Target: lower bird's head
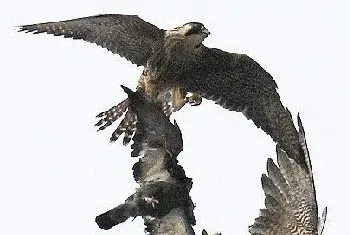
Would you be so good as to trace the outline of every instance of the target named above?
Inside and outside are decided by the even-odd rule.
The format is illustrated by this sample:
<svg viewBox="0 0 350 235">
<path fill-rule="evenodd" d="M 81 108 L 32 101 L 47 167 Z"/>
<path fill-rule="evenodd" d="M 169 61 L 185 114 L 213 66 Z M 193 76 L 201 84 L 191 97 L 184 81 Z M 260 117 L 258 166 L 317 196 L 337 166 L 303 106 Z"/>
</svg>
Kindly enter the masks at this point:
<svg viewBox="0 0 350 235">
<path fill-rule="evenodd" d="M 184 26 L 177 27 L 166 32 L 166 36 L 169 37 L 173 38 L 174 37 L 183 40 L 189 44 L 191 44 L 196 47 L 199 47 L 204 39 L 210 35 L 210 32 L 206 29 L 202 23 L 196 22 L 190 22 L 183 25 Z"/>
</svg>

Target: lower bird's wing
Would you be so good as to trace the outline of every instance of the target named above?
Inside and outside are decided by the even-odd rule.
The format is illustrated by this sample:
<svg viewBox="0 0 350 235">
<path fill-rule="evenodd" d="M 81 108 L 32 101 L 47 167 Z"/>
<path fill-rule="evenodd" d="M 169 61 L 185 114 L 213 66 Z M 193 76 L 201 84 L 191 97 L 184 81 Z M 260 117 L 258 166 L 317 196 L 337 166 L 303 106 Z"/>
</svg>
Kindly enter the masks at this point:
<svg viewBox="0 0 350 235">
<path fill-rule="evenodd" d="M 326 209 L 321 219 L 318 218 L 318 208 L 316 198 L 316 194 L 313 179 L 310 159 L 307 150 L 304 154 L 305 161 L 308 162 L 308 172 L 292 159 L 288 157 L 286 153 L 277 147 L 277 158 L 278 166 L 276 166 L 272 159 L 268 159 L 267 164 L 267 169 L 268 175 L 263 174 L 261 179 L 264 192 L 266 197 L 265 202 L 266 209 L 260 209 L 260 215 L 256 218 L 254 223 L 249 229 L 251 234 L 256 235 L 279 235 L 283 234 L 290 235 L 294 234 L 297 235 L 307 234 L 314 235 L 321 235 L 326 215 Z M 299 118 L 300 128 L 300 143 L 307 149 L 303 130 Z"/>
<path fill-rule="evenodd" d="M 163 42 L 164 32 L 165 31 L 143 20 L 135 15 L 109 14 L 102 14 L 104 15 L 99 15 L 80 18 L 64 21 L 42 23 L 20 26 L 19 31 L 32 32 L 36 34 L 45 32 L 57 36 L 63 36 L 68 38 L 79 39 L 93 43 L 107 49 L 113 53 L 118 54 L 135 64 L 145 66 L 148 59 L 154 51 L 159 49 Z"/>
<path fill-rule="evenodd" d="M 295 156 L 299 163 L 303 162 L 299 155 L 301 151 L 298 140 L 298 135 L 289 112 L 281 103 L 279 95 L 276 90 L 277 86 L 271 75 L 262 68 L 259 64 L 249 57 L 243 54 L 228 53 L 217 49 L 204 47 L 198 61 L 194 61 L 195 66 L 189 65 L 191 69 L 182 75 L 182 81 L 186 91 L 198 93 L 204 97 L 211 100 L 229 110 L 242 112 L 248 119 L 252 119 L 256 126 L 262 129 L 268 134 L 291 156 Z"/>
</svg>

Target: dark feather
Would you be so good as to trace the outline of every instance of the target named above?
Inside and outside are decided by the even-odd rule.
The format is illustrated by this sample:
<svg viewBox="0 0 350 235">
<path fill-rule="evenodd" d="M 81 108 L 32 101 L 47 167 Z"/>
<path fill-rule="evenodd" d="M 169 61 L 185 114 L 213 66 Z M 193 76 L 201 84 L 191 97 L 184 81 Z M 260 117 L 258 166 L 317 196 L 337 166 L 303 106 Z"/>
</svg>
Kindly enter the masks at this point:
<svg viewBox="0 0 350 235">
<path fill-rule="evenodd" d="M 132 156 L 136 156 L 145 149 L 146 146 L 153 148 L 163 149 L 172 154 L 172 156 L 176 156 L 182 151 L 183 147 L 183 142 L 181 132 L 179 128 L 176 123 L 172 124 L 159 107 L 154 105 L 145 99 L 144 95 L 138 91 L 133 93 L 128 87 L 122 86 L 124 90 L 128 95 L 128 97 L 130 104 L 130 107 L 128 107 L 136 113 L 138 118 L 137 129 L 138 130 L 135 134 L 136 141 L 132 146 Z"/>
<path fill-rule="evenodd" d="M 256 126 L 262 129 L 273 138 L 273 140 L 279 144 L 283 150 L 287 151 L 289 157 L 294 158 L 299 164 L 306 165 L 301 155 L 301 150 L 298 139 L 298 133 L 293 123 L 290 113 L 282 104 L 277 90 L 277 86 L 271 75 L 267 72 L 256 62 L 246 55 L 242 54 L 229 53 L 213 48 L 203 47 L 202 54 L 196 62 L 196 66 L 191 66 L 191 70 L 183 74 L 183 81 L 186 91 L 198 93 L 204 97 L 211 100 L 229 110 L 241 112 L 249 119 L 252 119 Z"/>
<path fill-rule="evenodd" d="M 32 32 L 36 34 L 45 32 L 57 36 L 63 36 L 68 38 L 79 39 L 93 43 L 107 49 L 113 53 L 118 54 L 135 64 L 145 66 L 150 56 L 163 45 L 164 30 L 161 29 L 143 20 L 135 15 L 105 14 L 103 15 L 99 15 L 74 19 L 65 21 L 51 22 L 20 26 L 19 31 Z"/>
<path fill-rule="evenodd" d="M 260 210 L 260 216 L 256 218 L 253 225 L 249 227 L 250 234 L 273 235 L 282 235 L 280 234 L 297 235 L 307 234 L 314 235 L 321 234 L 325 218 L 323 215 L 321 220 L 318 217 L 318 209 L 311 168 L 308 171 L 303 168 L 292 159 L 288 158 L 286 153 L 277 147 L 277 158 L 278 166 L 269 158 L 267 164 L 268 176 L 262 175 L 262 184 L 265 194 L 265 201 L 266 209 Z M 299 126 L 300 144 L 306 146 L 304 132 L 299 119 Z M 311 164 L 309 154 L 304 155 L 305 160 Z"/>
<path fill-rule="evenodd" d="M 134 202 L 132 197 L 130 197 L 126 202 L 100 215 L 95 218 L 95 221 L 99 227 L 100 228 L 106 230 L 108 230 L 117 225 L 124 222 L 129 218 L 138 216 L 141 213 L 136 209 L 138 209 Z"/>
</svg>

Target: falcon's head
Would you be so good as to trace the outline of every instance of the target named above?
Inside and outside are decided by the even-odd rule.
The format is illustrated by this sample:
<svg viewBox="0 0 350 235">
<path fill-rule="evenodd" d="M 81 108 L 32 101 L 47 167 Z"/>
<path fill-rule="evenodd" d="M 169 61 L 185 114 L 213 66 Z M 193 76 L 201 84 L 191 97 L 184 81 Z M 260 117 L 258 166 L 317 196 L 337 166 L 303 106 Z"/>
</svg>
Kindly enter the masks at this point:
<svg viewBox="0 0 350 235">
<path fill-rule="evenodd" d="M 200 46 L 203 40 L 210 35 L 210 32 L 206 29 L 202 23 L 196 22 L 189 22 L 180 27 L 177 27 L 166 32 L 166 37 L 168 37 L 180 39 L 186 42 L 195 46 L 196 47 Z"/>
</svg>

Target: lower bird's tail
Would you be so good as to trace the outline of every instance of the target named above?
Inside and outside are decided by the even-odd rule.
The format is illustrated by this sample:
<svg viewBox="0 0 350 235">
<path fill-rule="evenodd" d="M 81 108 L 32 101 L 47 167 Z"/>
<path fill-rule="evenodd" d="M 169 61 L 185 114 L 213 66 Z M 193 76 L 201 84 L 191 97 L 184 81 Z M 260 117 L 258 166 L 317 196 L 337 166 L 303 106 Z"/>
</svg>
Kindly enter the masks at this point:
<svg viewBox="0 0 350 235">
<path fill-rule="evenodd" d="M 118 206 L 96 217 L 95 221 L 99 227 L 100 228 L 105 230 L 109 230 L 110 229 L 114 226 L 124 222 L 129 218 L 138 216 L 136 208 L 134 208 L 133 204 L 128 202 L 125 202 L 125 203 Z"/>
</svg>

